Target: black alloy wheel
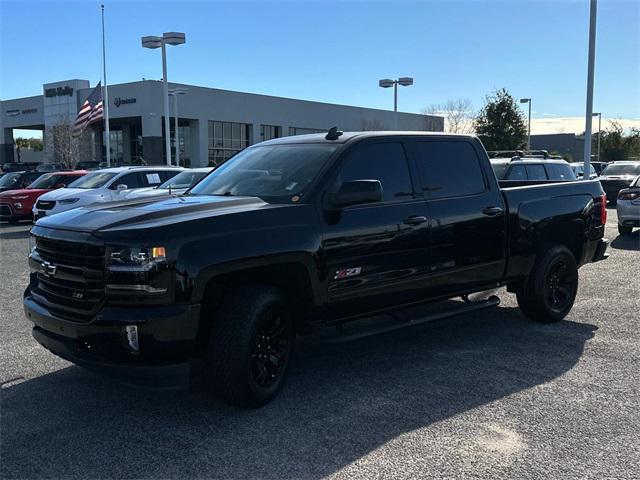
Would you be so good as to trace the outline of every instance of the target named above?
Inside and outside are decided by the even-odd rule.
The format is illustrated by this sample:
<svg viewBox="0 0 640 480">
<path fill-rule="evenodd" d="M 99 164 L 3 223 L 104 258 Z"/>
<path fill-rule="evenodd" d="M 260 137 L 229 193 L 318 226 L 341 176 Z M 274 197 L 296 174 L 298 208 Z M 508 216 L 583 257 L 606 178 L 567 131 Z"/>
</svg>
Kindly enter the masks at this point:
<svg viewBox="0 0 640 480">
<path fill-rule="evenodd" d="M 252 378 L 260 387 L 268 387 L 277 381 L 288 361 L 289 349 L 289 342 L 290 334 L 288 330 L 289 323 L 285 319 L 283 313 L 275 310 L 270 310 L 259 320 L 253 342 L 253 348 L 250 365 Z"/>
</svg>

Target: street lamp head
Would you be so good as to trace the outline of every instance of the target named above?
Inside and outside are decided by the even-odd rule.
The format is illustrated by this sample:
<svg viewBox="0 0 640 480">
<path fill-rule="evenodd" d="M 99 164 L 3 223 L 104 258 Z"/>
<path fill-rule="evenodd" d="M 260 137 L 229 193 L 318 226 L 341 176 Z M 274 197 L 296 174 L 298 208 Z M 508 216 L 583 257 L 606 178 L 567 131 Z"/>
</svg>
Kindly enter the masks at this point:
<svg viewBox="0 0 640 480">
<path fill-rule="evenodd" d="M 413 85 L 413 78 L 409 77 L 401 77 L 398 79 L 398 83 L 403 86 L 408 86 Z"/>
<path fill-rule="evenodd" d="M 146 37 L 142 37 L 142 46 L 145 48 L 149 48 L 151 49 L 160 48 L 162 45 L 163 38 L 156 36 L 144 36 Z"/>
<path fill-rule="evenodd" d="M 383 80 L 379 80 L 379 86 L 383 88 L 388 88 L 393 87 L 394 83 L 395 83 L 393 80 L 389 79 L 381 79 Z"/>
<path fill-rule="evenodd" d="M 186 38 L 185 33 L 179 32 L 165 32 L 162 37 L 163 41 L 167 44 L 172 45 L 177 45 L 186 43 Z"/>
<path fill-rule="evenodd" d="M 518 101 L 520 101 L 520 103 L 529 103 L 531 100 L 531 98 L 522 98 Z"/>
<path fill-rule="evenodd" d="M 598 116 L 602 114 L 599 112 L 595 112 L 591 114 L 593 115 L 591 116 Z"/>
</svg>

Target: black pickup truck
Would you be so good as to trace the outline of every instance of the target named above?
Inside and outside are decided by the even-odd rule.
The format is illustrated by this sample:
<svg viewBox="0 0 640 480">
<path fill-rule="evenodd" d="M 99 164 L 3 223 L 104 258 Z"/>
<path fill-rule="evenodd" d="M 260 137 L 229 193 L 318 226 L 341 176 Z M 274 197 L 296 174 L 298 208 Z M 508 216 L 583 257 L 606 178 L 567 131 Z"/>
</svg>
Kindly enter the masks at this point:
<svg viewBox="0 0 640 480">
<path fill-rule="evenodd" d="M 277 394 L 289 369 L 295 336 L 324 327 L 436 300 L 464 296 L 468 308 L 497 305 L 496 297 L 473 302 L 471 294 L 502 286 L 515 293 L 523 313 L 535 321 L 554 322 L 563 319 L 574 304 L 580 265 L 606 258 L 604 233 L 606 199 L 598 181 L 566 182 L 500 189 L 481 142 L 473 136 L 415 133 L 344 133 L 332 129 L 329 133 L 277 139 L 251 146 L 211 173 L 184 195 L 83 207 L 39 220 L 31 231 L 30 284 L 24 294 L 24 308 L 37 341 L 56 354 L 78 364 L 127 376 L 129 380 L 156 386 L 183 385 L 197 373 L 206 386 L 227 403 L 251 407 L 263 405 Z"/>
</svg>

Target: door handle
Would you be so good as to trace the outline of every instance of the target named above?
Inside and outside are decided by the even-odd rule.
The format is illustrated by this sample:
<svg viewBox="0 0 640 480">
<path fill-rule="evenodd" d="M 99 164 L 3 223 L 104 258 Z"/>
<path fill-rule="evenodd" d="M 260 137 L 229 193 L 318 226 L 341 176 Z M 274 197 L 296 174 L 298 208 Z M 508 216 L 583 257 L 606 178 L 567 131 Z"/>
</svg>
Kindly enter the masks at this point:
<svg viewBox="0 0 640 480">
<path fill-rule="evenodd" d="M 487 216 L 496 216 L 500 214 L 504 211 L 501 207 L 490 206 L 483 209 L 482 213 Z"/>
<path fill-rule="evenodd" d="M 427 217 L 423 216 L 416 216 L 414 215 L 404 219 L 403 223 L 407 225 L 418 225 L 424 223 L 428 221 Z"/>
</svg>

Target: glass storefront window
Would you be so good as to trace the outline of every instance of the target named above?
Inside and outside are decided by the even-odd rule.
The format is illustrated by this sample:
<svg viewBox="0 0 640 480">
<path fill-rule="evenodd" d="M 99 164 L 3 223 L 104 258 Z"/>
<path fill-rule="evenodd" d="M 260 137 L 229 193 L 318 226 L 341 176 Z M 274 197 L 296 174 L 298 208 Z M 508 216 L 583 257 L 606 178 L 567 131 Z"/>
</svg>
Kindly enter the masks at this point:
<svg viewBox="0 0 640 480">
<path fill-rule="evenodd" d="M 251 125 L 241 123 L 214 121 L 209 121 L 208 128 L 209 135 L 208 142 L 208 159 L 210 164 L 219 165 L 223 163 L 238 152 L 251 144 Z"/>
<path fill-rule="evenodd" d="M 268 125 L 261 125 L 261 140 L 264 141 L 282 137 L 282 127 L 278 126 Z"/>
<path fill-rule="evenodd" d="M 301 135 L 308 134 L 319 133 L 323 133 L 327 131 L 328 130 L 320 129 L 307 128 L 295 127 L 289 127 L 289 136 Z"/>
</svg>

